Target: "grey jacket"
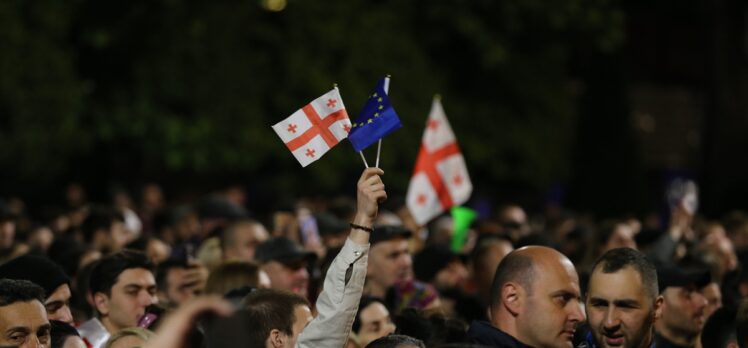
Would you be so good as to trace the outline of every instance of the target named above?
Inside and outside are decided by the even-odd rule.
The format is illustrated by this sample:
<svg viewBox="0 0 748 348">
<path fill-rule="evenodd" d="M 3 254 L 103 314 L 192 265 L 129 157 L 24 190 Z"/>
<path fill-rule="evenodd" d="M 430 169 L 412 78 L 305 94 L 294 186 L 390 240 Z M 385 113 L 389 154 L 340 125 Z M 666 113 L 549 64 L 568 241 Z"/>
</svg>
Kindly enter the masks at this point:
<svg viewBox="0 0 748 348">
<path fill-rule="evenodd" d="M 344 246 L 333 261 L 326 275 L 323 286 L 323 290 L 317 299 L 316 306 L 318 314 L 301 333 L 295 347 L 300 348 L 343 348 L 347 342 L 363 291 L 367 269 L 369 244 L 360 245 L 347 238 Z"/>
</svg>

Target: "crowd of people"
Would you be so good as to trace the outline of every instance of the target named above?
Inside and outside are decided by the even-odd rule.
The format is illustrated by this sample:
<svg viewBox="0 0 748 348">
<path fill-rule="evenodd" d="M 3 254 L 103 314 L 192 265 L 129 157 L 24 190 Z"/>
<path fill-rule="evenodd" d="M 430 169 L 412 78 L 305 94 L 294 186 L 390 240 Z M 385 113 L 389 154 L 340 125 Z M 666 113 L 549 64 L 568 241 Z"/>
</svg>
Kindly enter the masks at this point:
<svg viewBox="0 0 748 348">
<path fill-rule="evenodd" d="M 387 200 L 382 170 L 368 167 L 358 180 L 356 197 L 325 200 L 300 200 L 267 216 L 256 216 L 246 210 L 242 195 L 235 190 L 220 191 L 190 204 L 168 204 L 158 185 L 145 185 L 138 205 L 122 190 L 107 205 L 88 202 L 81 187 L 70 186 L 65 208 L 33 210 L 18 199 L 5 199 L 0 206 L 0 347 L 178 348 L 185 347 L 337 347 L 341 348 L 482 347 L 748 347 L 748 258 L 748 215 L 735 211 L 719 221 L 701 220 L 686 202 L 673 205 L 667 220 L 627 216 L 616 220 L 596 221 L 554 209 L 532 219 L 516 203 L 497 207 L 494 214 L 473 221 L 463 246 L 450 243 L 455 233 L 452 218 L 445 214 L 425 226 L 417 226 L 404 205 Z"/>
</svg>

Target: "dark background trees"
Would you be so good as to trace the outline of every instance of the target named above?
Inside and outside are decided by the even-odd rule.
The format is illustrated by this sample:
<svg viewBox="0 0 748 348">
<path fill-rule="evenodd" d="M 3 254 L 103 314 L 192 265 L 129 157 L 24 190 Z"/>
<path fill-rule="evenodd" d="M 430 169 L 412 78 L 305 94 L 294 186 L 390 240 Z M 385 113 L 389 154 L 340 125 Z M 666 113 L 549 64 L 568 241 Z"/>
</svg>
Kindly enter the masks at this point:
<svg viewBox="0 0 748 348">
<path fill-rule="evenodd" d="M 707 205 L 714 212 L 743 203 L 738 199 L 724 203 L 731 189 L 719 186 L 723 173 L 717 168 L 735 158 L 720 140 L 725 129 L 745 129 L 745 103 L 736 103 L 745 87 L 745 43 L 740 41 L 745 5 L 731 1 L 671 3 L 655 8 L 644 2 L 589 1 L 575 0 L 552 2 L 534 0 L 480 1 L 290 1 L 281 12 L 267 10 L 267 2 L 223 0 L 211 1 L 141 0 L 105 2 L 82 0 L 68 2 L 11 0 L 0 2 L 0 192 L 46 203 L 58 198 L 65 182 L 80 181 L 102 200 L 113 185 L 136 186 L 147 181 L 162 182 L 170 192 L 202 191 L 233 183 L 247 186 L 255 203 L 278 195 L 340 192 L 351 186 L 362 164 L 347 143 L 307 168 L 302 170 L 269 127 L 337 83 L 350 114 L 355 116 L 378 78 L 392 74 L 391 97 L 405 127 L 384 141 L 382 162 L 391 192 L 405 194 L 433 93 L 440 93 L 476 186 L 475 196 L 497 201 L 514 200 L 540 208 L 547 192 L 559 192 L 571 206 L 601 214 L 648 211 L 657 208 L 661 178 L 674 169 L 702 179 Z M 652 140 L 678 138 L 678 133 L 642 130 L 643 114 L 662 124 L 685 122 L 696 135 L 696 150 L 665 146 Z M 667 97 L 675 90 L 696 97 L 678 104 Z M 681 154 L 685 159 L 670 163 L 656 156 L 661 152 Z M 686 116 L 673 111 L 672 102 L 685 109 L 699 108 Z M 690 28 L 699 35 L 682 38 L 677 28 Z M 736 135 L 729 139 L 739 147 L 745 144 Z M 744 182 L 730 184 L 746 191 Z M 733 49 L 736 41 L 744 51 Z"/>
</svg>

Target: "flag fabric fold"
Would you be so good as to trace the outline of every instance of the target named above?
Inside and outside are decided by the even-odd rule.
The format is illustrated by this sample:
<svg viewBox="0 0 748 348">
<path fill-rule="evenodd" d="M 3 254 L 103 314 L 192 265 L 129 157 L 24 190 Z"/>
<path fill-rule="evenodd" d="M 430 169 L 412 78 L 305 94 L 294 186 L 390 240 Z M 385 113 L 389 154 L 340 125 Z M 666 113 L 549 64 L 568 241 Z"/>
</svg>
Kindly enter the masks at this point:
<svg viewBox="0 0 748 348">
<path fill-rule="evenodd" d="M 374 91 L 369 97 L 362 111 L 353 124 L 348 139 L 358 153 L 375 142 L 402 127 L 402 125 L 392 105 L 384 88 L 385 79 L 381 79 L 377 85 Z"/>
<path fill-rule="evenodd" d="M 351 124 L 342 99 L 337 88 L 335 88 L 306 105 L 282 121 L 272 126 L 274 130 L 299 162 L 303 168 L 320 158 L 328 151 L 346 137 L 351 129 Z"/>
<path fill-rule="evenodd" d="M 472 192 L 472 186 L 464 159 L 439 99 L 435 98 L 427 121 L 413 175 L 410 182 L 405 202 L 418 225 L 424 225 L 432 219 L 451 207 L 463 204 L 468 200 Z"/>
</svg>

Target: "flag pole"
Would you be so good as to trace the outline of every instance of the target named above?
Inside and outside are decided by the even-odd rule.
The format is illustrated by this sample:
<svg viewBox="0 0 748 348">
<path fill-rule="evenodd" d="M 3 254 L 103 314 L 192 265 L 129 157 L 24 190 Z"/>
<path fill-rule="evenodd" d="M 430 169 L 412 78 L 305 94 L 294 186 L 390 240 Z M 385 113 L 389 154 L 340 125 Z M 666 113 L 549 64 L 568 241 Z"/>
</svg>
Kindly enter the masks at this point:
<svg viewBox="0 0 748 348">
<path fill-rule="evenodd" d="M 382 140 L 381 137 L 378 141 L 377 150 L 377 155 L 376 160 L 375 167 L 379 168 L 381 149 Z M 383 88 L 386 94 L 387 93 L 388 94 L 389 87 L 391 75 L 387 74 L 384 80 L 384 84 Z"/>
<path fill-rule="evenodd" d="M 359 153 L 363 162 L 365 166 L 365 168 L 369 168 L 369 166 L 362 152 L 360 150 Z M 338 87 L 337 83 L 334 83 L 333 86 L 334 89 L 338 90 Z"/>
<path fill-rule="evenodd" d="M 362 159 L 364 163 L 366 168 L 369 168 L 369 166 L 364 156 L 362 151 L 357 152 L 360 154 L 361 158 Z"/>
</svg>

